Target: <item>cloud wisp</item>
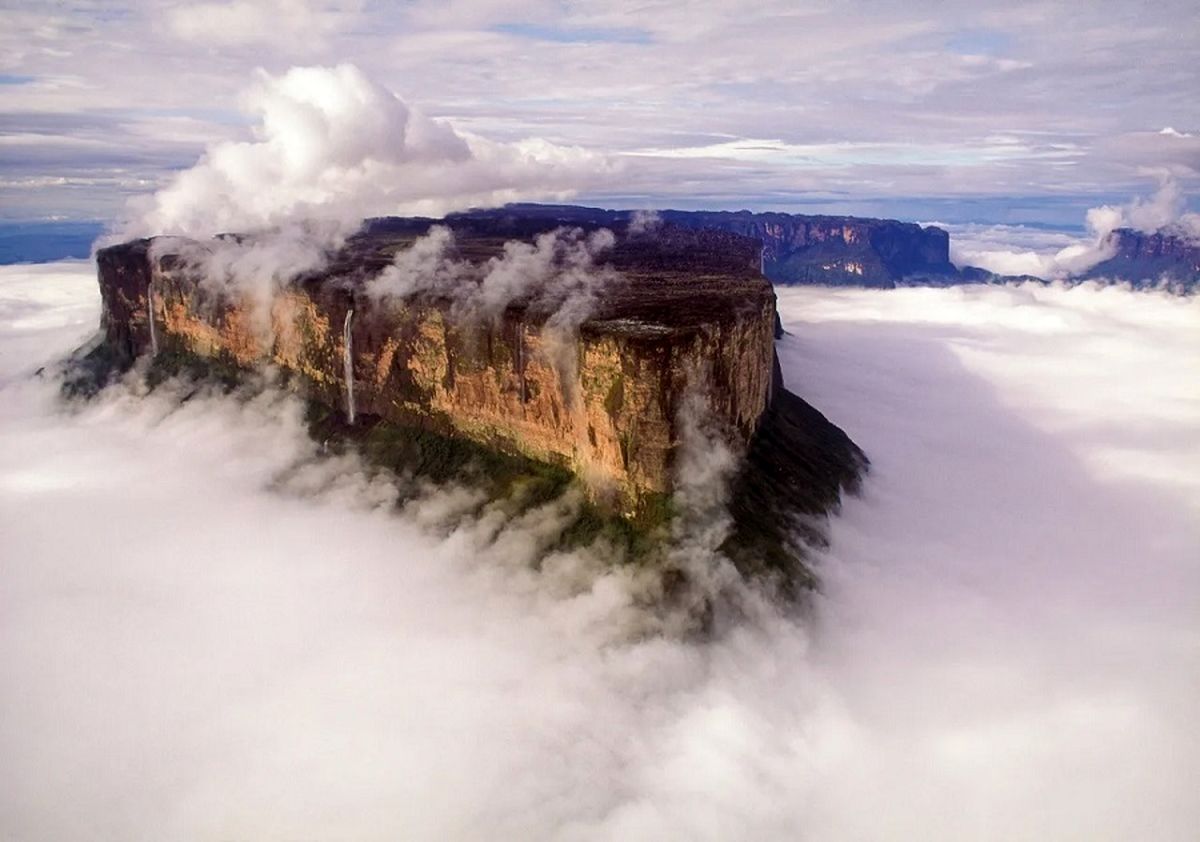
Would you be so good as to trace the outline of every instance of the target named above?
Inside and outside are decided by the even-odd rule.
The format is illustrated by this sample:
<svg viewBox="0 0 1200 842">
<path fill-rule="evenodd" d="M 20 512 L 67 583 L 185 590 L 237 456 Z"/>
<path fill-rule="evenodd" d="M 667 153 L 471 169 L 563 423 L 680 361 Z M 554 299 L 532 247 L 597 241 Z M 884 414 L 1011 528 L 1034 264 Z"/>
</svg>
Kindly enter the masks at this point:
<svg viewBox="0 0 1200 842">
<path fill-rule="evenodd" d="M 561 228 L 542 233 L 531 242 L 515 240 L 504 243 L 502 253 L 478 265 L 455 256 L 455 238 L 452 229 L 437 224 L 408 247 L 398 252 L 390 265 L 365 285 L 368 296 L 376 301 L 403 300 L 417 294 L 430 294 L 453 301 L 453 313 L 462 319 L 494 321 L 513 301 L 524 300 L 543 311 L 552 313 L 549 325 L 574 330 L 587 317 L 601 288 L 620 281 L 619 273 L 600 261 L 617 240 L 609 229 L 599 229 L 587 235 L 581 229 Z"/>
<path fill-rule="evenodd" d="M 360 21 L 364 3 L 359 0 L 226 0 L 222 2 L 186 3 L 167 8 L 162 12 L 167 31 L 179 39 L 205 46 L 227 48 L 263 46 L 283 53 L 298 52 L 309 53 Z"/>
</svg>

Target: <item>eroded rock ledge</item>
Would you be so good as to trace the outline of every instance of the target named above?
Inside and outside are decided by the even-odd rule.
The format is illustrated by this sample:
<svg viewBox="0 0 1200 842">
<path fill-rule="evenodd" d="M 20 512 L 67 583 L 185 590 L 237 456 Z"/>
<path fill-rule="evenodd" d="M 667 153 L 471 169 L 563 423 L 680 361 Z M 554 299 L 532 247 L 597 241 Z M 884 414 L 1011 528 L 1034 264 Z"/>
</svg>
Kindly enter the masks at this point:
<svg viewBox="0 0 1200 842">
<path fill-rule="evenodd" d="M 734 484 L 732 548 L 744 567 L 801 568 L 802 538 L 790 529 L 796 517 L 823 514 L 836 505 L 842 488 L 853 486 L 866 459 L 843 433 L 800 399 L 784 393 L 773 345 L 776 331 L 775 292 L 759 272 L 761 243 L 732 233 L 659 225 L 647 233 L 617 225 L 615 241 L 588 270 L 610 273 L 587 297 L 584 315 L 560 330 L 562 302 L 532 292 L 516 296 L 489 315 L 470 314 L 442 290 L 427 289 L 399 298 L 373 294 L 370 282 L 435 224 L 432 220 L 377 220 L 343 247 L 322 270 L 296 278 L 264 298 L 247 287 L 216 284 L 189 255 L 196 244 L 177 240 L 138 240 L 104 249 L 97 254 L 107 350 L 123 365 L 145 354 L 205 359 L 239 370 L 271 363 L 289 374 L 292 385 L 323 406 L 359 416 L 358 424 L 380 422 L 456 438 L 567 470 L 583 481 L 593 500 L 629 520 L 669 509 L 686 399 L 699 395 L 703 426 L 744 459 Z M 482 267 L 503 254 L 506 243 L 530 240 L 552 228 L 544 220 L 507 220 L 500 224 L 487 220 L 450 220 L 455 260 Z"/>
</svg>

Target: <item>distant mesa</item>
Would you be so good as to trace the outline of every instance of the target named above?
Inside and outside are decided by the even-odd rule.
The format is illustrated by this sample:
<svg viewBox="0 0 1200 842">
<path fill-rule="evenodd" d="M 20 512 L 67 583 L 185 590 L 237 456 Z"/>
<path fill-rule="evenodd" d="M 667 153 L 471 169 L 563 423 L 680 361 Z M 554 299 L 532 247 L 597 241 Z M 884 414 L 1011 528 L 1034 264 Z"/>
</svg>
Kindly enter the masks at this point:
<svg viewBox="0 0 1200 842">
<path fill-rule="evenodd" d="M 777 213 L 663 210 L 655 213 L 662 222 L 684 227 L 717 229 L 756 239 L 762 244 L 762 272 L 772 283 L 883 288 L 917 285 L 943 285 L 1046 280 L 1031 275 L 1002 275 L 976 266 L 956 267 L 950 260 L 950 234 L 941 228 L 885 219 Z M 1123 228 L 1110 232 L 1104 245 L 1116 255 L 1092 267 L 1074 280 L 1109 280 L 1141 286 L 1163 285 L 1185 292 L 1200 289 L 1200 243 L 1170 229 L 1150 234 Z M 570 224 L 620 225 L 640 212 L 625 210 L 618 211 L 563 205 L 511 205 L 505 208 L 474 211 L 459 216 L 478 219 L 539 218 Z"/>
<path fill-rule="evenodd" d="M 1117 279 L 1129 282 L 1135 286 L 1152 286 L 1164 283 L 1184 291 L 1200 290 L 1200 243 L 1190 238 L 1183 231 L 1175 232 L 1168 229 L 1153 233 L 1145 233 L 1121 227 L 1109 233 L 1105 242 L 1106 250 L 1113 253 L 1112 257 L 1094 266 L 1083 275 L 1083 279 Z"/>
</svg>

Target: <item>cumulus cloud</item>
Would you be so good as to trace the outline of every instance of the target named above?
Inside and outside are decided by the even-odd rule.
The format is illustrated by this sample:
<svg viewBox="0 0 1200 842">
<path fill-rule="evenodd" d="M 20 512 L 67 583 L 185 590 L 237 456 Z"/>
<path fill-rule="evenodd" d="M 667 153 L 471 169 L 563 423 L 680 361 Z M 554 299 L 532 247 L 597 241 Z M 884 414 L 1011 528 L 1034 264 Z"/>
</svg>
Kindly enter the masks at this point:
<svg viewBox="0 0 1200 842">
<path fill-rule="evenodd" d="M 261 118 L 253 141 L 221 141 L 210 146 L 195 166 L 179 174 L 162 190 L 131 202 L 131 219 L 105 243 L 137 236 L 168 235 L 154 244 L 155 254 L 177 254 L 212 288 L 246 297 L 266 331 L 269 299 L 301 273 L 319 270 L 368 216 L 395 214 L 437 215 L 471 206 L 487 206 L 524 198 L 566 198 L 575 187 L 605 170 L 604 162 L 582 151 L 532 139 L 502 145 L 457 130 L 447 123 L 424 116 L 352 65 L 332 67 L 297 67 L 278 77 L 259 71 L 257 84 L 244 96 L 247 110 Z M 511 244 L 470 301 L 491 313 L 521 286 L 542 284 L 546 295 L 561 293 L 555 324 L 582 320 L 575 312 L 589 297 L 589 284 L 603 273 L 558 271 L 555 284 L 544 284 L 549 258 L 566 262 L 600 244 L 597 234 L 576 249 L 557 250 L 553 238 L 525 253 L 523 244 Z M 426 285 L 462 281 L 463 272 L 448 263 L 417 281 L 417 262 L 438 252 L 437 233 L 390 269 L 385 284 L 402 285 L 405 272 L 410 282 Z"/>
<path fill-rule="evenodd" d="M 1162 231 L 1177 233 L 1190 238 L 1200 238 L 1200 214 L 1186 211 L 1186 199 L 1181 183 L 1167 171 L 1158 173 L 1159 186 L 1149 198 L 1137 197 L 1124 206 L 1105 205 L 1090 209 L 1087 214 L 1087 222 L 1090 229 L 1102 238 L 1113 230 L 1124 227 L 1147 233 Z"/>
<path fill-rule="evenodd" d="M 368 216 L 394 214 L 438 215 L 464 207 L 493 205 L 524 198 L 564 198 L 605 169 L 605 163 L 586 152 L 533 139 L 508 144 L 492 142 L 423 115 L 350 64 L 333 67 L 296 67 L 277 77 L 260 70 L 257 82 L 243 97 L 246 110 L 260 119 L 252 141 L 224 141 L 211 145 L 194 167 L 177 175 L 166 188 L 137 203 L 123 234 L 182 234 L 192 236 L 261 229 L 300 219 L 338 220 L 349 226 Z"/>
<path fill-rule="evenodd" d="M 1200 819 L 1192 783 L 1200 773 L 1200 739 L 1194 726 L 1200 586 L 1196 568 L 1200 414 L 1189 389 L 1200 374 L 1197 299 L 1089 286 L 882 290 L 781 289 L 780 310 L 792 334 L 779 344 L 785 377 L 870 452 L 874 468 L 861 498 L 847 501 L 820 562 L 824 591 L 807 622 L 751 599 L 704 642 L 663 634 L 640 602 L 644 572 L 584 553 L 552 553 L 533 569 L 560 510 L 548 508 L 517 524 L 458 489 L 435 490 L 396 513 L 394 490 L 349 459 L 319 459 L 292 398 L 269 390 L 250 396 L 149 394 L 130 384 L 86 408 L 64 413 L 51 383 L 19 377 L 0 385 L 0 822 L 12 838 L 353 838 L 1046 840 L 1190 840 Z M 0 362 L 15 374 L 71 347 L 99 310 L 91 266 L 0 269 Z M 723 460 L 713 453 L 693 464 L 698 512 L 714 499 Z"/>
</svg>

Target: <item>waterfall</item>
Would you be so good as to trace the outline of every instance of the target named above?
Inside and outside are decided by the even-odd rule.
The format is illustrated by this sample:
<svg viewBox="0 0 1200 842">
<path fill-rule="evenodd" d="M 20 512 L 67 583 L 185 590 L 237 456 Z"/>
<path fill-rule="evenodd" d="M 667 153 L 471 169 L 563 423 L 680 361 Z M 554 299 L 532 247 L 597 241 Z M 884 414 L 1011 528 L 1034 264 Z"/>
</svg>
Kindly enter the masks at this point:
<svg viewBox="0 0 1200 842">
<path fill-rule="evenodd" d="M 147 313 L 149 329 L 151 355 L 156 357 L 158 352 L 158 341 L 154 310 L 153 285 L 153 281 L 149 280 L 147 288 Z"/>
<path fill-rule="evenodd" d="M 519 381 L 519 389 L 520 399 L 523 405 L 527 399 L 524 356 L 524 326 L 523 321 L 518 321 L 516 327 L 516 362 L 517 374 Z"/>
<path fill-rule="evenodd" d="M 355 407 L 353 362 L 352 355 L 352 322 L 355 310 L 349 309 L 344 322 L 343 338 L 344 342 L 344 375 L 346 383 L 346 413 L 349 424 L 354 425 L 356 413 Z"/>
</svg>

